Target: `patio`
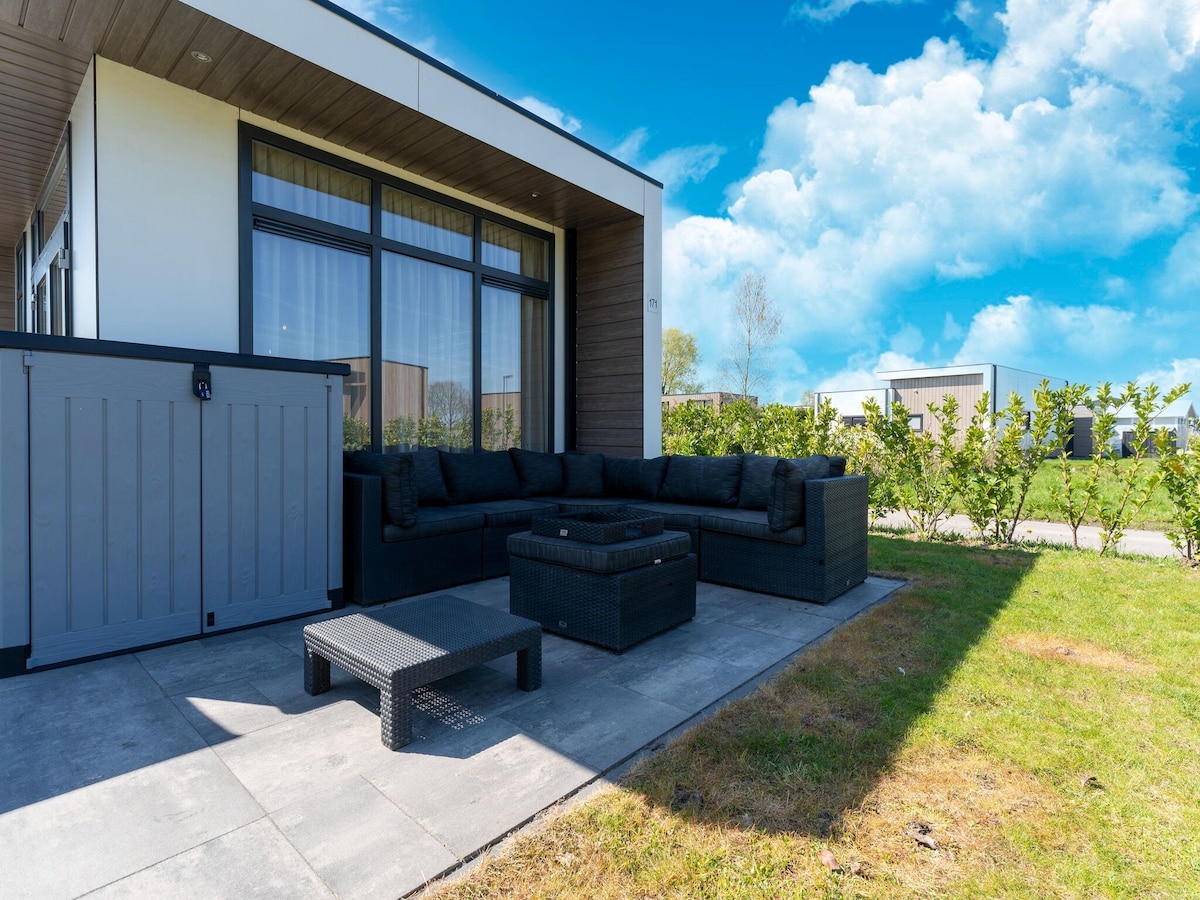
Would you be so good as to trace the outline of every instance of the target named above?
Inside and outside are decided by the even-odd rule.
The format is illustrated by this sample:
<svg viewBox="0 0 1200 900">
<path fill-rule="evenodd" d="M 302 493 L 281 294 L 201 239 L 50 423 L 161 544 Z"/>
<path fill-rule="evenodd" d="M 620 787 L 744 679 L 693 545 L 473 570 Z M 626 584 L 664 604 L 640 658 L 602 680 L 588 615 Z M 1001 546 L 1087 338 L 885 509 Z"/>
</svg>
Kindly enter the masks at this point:
<svg viewBox="0 0 1200 900">
<path fill-rule="evenodd" d="M 301 629 L 312 617 L 0 681 L 0 844 L 6 848 L 6 897 L 181 896 L 398 897 L 461 865 L 553 804 L 612 773 L 729 699 L 744 694 L 830 630 L 890 596 L 899 582 L 870 578 L 826 607 L 700 583 L 696 619 L 618 654 L 548 634 L 543 637 L 543 688 L 530 694 L 516 689 L 514 655 L 465 672 L 419 691 L 411 744 L 393 753 L 381 745 L 376 691 L 334 667 L 332 691 L 312 698 L 303 691 Z M 456 588 L 454 595 L 507 610 L 507 577 Z"/>
</svg>

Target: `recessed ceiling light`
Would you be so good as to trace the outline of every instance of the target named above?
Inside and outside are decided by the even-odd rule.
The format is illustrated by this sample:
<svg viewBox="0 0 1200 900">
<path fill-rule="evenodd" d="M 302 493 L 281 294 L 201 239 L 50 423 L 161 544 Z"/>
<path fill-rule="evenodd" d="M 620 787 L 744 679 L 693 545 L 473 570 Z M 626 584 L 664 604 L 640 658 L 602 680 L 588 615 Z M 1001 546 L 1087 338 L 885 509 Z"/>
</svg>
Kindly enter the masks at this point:
<svg viewBox="0 0 1200 900">
<path fill-rule="evenodd" d="M 213 61 L 211 55 L 199 50 L 193 50 L 189 53 L 194 59 L 202 63 L 209 63 Z"/>
<path fill-rule="evenodd" d="M 532 198 L 536 199 L 540 197 L 541 196 L 539 192 L 533 192 L 531 195 Z"/>
</svg>

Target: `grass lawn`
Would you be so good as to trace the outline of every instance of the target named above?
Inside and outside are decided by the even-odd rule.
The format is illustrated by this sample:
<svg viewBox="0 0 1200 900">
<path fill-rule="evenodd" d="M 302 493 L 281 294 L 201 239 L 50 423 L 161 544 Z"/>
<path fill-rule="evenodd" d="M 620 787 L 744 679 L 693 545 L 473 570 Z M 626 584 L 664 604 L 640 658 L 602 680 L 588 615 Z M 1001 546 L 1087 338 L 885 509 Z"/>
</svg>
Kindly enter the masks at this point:
<svg viewBox="0 0 1200 900">
<path fill-rule="evenodd" d="M 1063 550 L 991 549 L 872 536 L 870 570 L 910 581 L 894 600 L 853 621 L 750 696 L 731 704 L 640 765 L 621 782 L 541 824 L 434 896 L 445 898 L 510 897 L 567 898 L 711 897 L 725 899 L 794 897 L 1073 897 L 1200 898 L 1200 575 L 1173 562 L 1109 558 Z"/>
<path fill-rule="evenodd" d="M 1062 486 L 1062 477 L 1058 460 L 1048 460 L 1040 468 L 1032 484 L 1027 500 L 1027 507 L 1032 518 L 1045 521 L 1063 521 L 1061 514 L 1056 511 L 1051 500 L 1053 490 Z M 1170 527 L 1174 514 L 1174 509 L 1165 491 L 1159 486 L 1151 495 L 1150 499 L 1133 521 L 1130 527 L 1140 529 L 1163 530 Z M 1157 460 L 1145 461 L 1139 479 L 1140 484 L 1157 469 Z M 1071 460 L 1068 465 L 1081 470 L 1091 465 L 1089 460 Z M 1117 497 L 1117 486 L 1108 484 L 1104 489 L 1106 496 Z M 1095 525 L 1099 524 L 1093 513 L 1083 524 Z M 1120 465 L 1126 467 L 1132 464 L 1133 460 L 1121 460 Z"/>
</svg>

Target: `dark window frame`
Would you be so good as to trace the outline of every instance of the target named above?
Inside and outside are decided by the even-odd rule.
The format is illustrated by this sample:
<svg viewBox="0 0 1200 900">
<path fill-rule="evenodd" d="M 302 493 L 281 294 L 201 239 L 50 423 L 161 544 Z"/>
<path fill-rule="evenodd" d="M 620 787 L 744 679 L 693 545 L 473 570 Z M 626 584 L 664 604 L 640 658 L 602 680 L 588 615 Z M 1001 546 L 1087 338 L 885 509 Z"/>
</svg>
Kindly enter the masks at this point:
<svg viewBox="0 0 1200 900">
<path fill-rule="evenodd" d="M 239 353 L 254 354 L 253 263 L 253 232 L 261 226 L 298 238 L 371 255 L 370 310 L 371 450 L 383 451 L 382 392 L 382 254 L 387 251 L 468 272 L 472 275 L 472 357 L 473 451 L 479 452 L 482 445 L 482 294 L 484 286 L 498 287 L 541 299 L 547 302 L 546 433 L 552 450 L 555 432 L 556 369 L 555 274 L 556 243 L 554 234 L 315 147 L 242 121 L 239 125 Z M 371 187 L 370 232 L 365 232 L 253 201 L 253 144 L 256 140 L 369 179 Z M 382 237 L 382 192 L 385 185 L 470 214 L 474 218 L 472 261 Z M 482 264 L 482 235 L 484 219 L 545 240 L 548 246 L 547 280 L 543 281 Z"/>
<path fill-rule="evenodd" d="M 28 290 L 27 251 L 28 232 L 23 231 L 13 251 L 14 265 L 14 318 L 15 330 L 21 332 L 28 331 L 27 323 L 28 317 Z"/>
</svg>

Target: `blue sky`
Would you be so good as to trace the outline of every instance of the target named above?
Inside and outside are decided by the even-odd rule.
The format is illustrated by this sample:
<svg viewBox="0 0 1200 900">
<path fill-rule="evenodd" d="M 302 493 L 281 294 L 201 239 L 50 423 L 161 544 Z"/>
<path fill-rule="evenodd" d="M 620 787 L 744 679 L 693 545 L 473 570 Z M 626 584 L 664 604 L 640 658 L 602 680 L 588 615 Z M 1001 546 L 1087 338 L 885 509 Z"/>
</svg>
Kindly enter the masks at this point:
<svg viewBox="0 0 1200 900">
<path fill-rule="evenodd" d="M 1153 379 L 1163 387 L 1190 380 L 1200 401 L 1200 0 L 756 0 L 740 3 L 611 0 L 602 6 L 528 0 L 518 6 L 473 0 L 344 0 L 342 5 L 600 148 L 665 182 L 664 323 L 694 333 L 702 350 L 701 377 L 709 389 L 721 388 L 732 298 L 742 271 L 762 272 L 785 321 L 764 399 L 796 402 L 805 389 L 867 386 L 878 369 L 993 362 L 1086 383 Z"/>
</svg>

